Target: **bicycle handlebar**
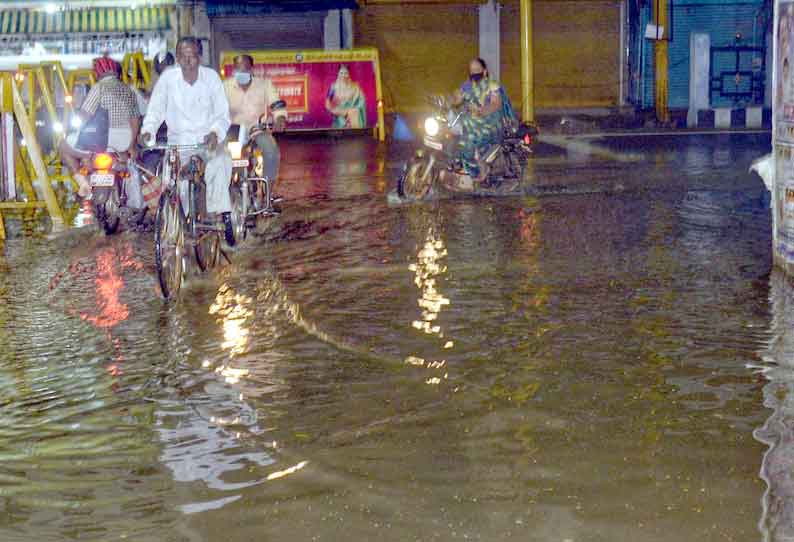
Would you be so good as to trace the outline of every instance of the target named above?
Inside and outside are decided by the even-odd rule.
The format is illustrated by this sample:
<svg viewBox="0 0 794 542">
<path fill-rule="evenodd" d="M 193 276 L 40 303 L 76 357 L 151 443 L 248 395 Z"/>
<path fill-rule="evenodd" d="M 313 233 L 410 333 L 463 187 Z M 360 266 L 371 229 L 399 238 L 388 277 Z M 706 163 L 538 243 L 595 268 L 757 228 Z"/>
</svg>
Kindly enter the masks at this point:
<svg viewBox="0 0 794 542">
<path fill-rule="evenodd" d="M 184 145 L 170 144 L 163 144 L 143 145 L 142 151 L 151 150 L 172 150 L 181 151 L 204 150 L 209 150 L 209 145 L 205 143 Z"/>
</svg>

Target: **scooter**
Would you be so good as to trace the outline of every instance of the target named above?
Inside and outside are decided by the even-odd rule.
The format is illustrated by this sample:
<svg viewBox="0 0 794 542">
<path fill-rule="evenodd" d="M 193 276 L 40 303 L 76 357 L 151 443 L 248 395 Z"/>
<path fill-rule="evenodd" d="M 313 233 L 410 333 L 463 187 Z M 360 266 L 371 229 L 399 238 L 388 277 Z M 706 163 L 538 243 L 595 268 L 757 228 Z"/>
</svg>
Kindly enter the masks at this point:
<svg viewBox="0 0 794 542">
<path fill-rule="evenodd" d="M 229 130 L 227 148 L 232 158 L 233 173 L 231 186 L 232 210 L 231 217 L 235 239 L 239 242 L 246 239 L 248 231 L 256 226 L 257 219 L 261 217 L 272 217 L 281 213 L 276 204 L 282 201 L 280 197 L 274 195 L 272 189 L 275 181 L 264 174 L 264 163 L 262 153 L 256 146 L 256 137 L 263 132 L 273 132 L 273 114 L 286 108 L 286 103 L 280 100 L 270 105 L 270 113 L 260 116 L 259 123 L 248 131 L 246 126 L 233 125 Z"/>
<path fill-rule="evenodd" d="M 425 120 L 422 147 L 416 150 L 413 157 L 405 164 L 397 183 L 397 197 L 404 201 L 413 201 L 459 195 L 482 196 L 520 194 L 524 171 L 532 153 L 533 138 L 540 132 L 533 123 L 523 123 L 515 127 L 511 126 L 506 128 L 501 142 L 493 145 L 477 157 L 481 173 L 476 179 L 463 172 L 459 149 L 459 140 L 462 135 L 461 119 L 464 111 L 458 111 L 443 97 L 431 97 L 431 103 L 437 112 Z"/>
</svg>

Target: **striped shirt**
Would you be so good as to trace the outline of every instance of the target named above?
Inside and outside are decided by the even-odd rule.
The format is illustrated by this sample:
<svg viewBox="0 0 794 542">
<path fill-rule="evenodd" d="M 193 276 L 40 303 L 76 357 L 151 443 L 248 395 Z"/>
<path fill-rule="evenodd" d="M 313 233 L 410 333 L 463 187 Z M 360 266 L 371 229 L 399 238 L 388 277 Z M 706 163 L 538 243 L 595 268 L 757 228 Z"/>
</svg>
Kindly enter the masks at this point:
<svg viewBox="0 0 794 542">
<path fill-rule="evenodd" d="M 115 76 L 108 76 L 99 80 L 90 90 L 81 107 L 84 112 L 94 116 L 99 106 L 108 111 L 110 128 L 130 128 L 129 119 L 140 116 L 137 100 L 131 89 Z"/>
</svg>

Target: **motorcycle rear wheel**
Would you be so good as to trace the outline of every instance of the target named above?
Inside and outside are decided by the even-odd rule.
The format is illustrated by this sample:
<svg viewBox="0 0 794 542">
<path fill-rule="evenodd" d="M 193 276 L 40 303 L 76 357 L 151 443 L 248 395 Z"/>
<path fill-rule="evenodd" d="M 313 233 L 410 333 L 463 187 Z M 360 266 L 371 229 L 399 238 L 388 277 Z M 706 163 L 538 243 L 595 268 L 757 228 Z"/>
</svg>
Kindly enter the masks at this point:
<svg viewBox="0 0 794 542">
<path fill-rule="evenodd" d="M 120 206 L 118 190 L 114 188 L 109 190 L 105 197 L 95 199 L 95 213 L 97 222 L 106 235 L 111 235 L 117 232 L 120 222 Z"/>
</svg>

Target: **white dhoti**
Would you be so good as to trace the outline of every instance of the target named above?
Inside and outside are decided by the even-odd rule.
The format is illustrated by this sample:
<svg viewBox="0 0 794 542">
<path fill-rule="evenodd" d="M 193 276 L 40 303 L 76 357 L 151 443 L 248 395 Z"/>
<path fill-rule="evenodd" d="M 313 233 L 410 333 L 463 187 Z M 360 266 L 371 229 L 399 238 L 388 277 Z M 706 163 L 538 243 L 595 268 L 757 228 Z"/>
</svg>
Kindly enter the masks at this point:
<svg viewBox="0 0 794 542">
<path fill-rule="evenodd" d="M 198 154 L 205 162 L 206 208 L 208 213 L 223 213 L 232 211 L 230 192 L 230 187 L 232 172 L 232 158 L 220 144 L 216 152 L 186 152 L 180 153 L 180 162 L 183 167 L 188 164 L 191 156 Z M 188 182 L 180 182 L 180 195 L 185 211 L 187 212 Z"/>
</svg>

